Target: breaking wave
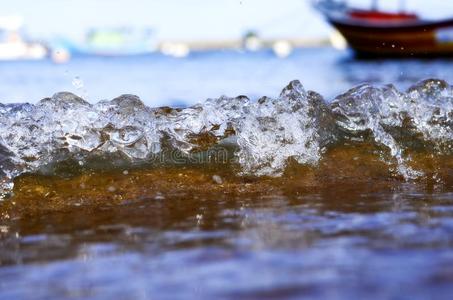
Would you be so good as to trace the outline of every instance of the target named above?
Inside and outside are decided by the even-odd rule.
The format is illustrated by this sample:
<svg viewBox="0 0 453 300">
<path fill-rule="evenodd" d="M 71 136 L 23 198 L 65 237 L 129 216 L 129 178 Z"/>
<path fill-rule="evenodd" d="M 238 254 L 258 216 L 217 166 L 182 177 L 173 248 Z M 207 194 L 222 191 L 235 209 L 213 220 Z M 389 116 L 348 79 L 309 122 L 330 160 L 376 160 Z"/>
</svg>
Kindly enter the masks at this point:
<svg viewBox="0 0 453 300">
<path fill-rule="evenodd" d="M 13 179 L 21 174 L 33 172 L 50 173 L 55 171 L 54 164 L 66 161 L 75 162 L 80 165 L 97 164 L 104 167 L 108 166 L 162 163 L 173 163 L 181 158 L 199 155 L 217 147 L 223 149 L 239 168 L 238 174 L 280 176 L 285 169 L 288 159 L 293 159 L 300 164 L 316 165 L 328 149 L 339 144 L 352 143 L 373 143 L 389 154 L 396 166 L 395 173 L 410 179 L 423 176 L 423 172 L 409 167 L 407 163 L 410 158 L 407 150 L 427 152 L 431 155 L 451 155 L 453 147 L 453 87 L 441 80 L 424 80 L 402 93 L 391 85 L 378 87 L 366 84 L 355 87 L 328 103 L 316 92 L 306 91 L 299 81 L 293 81 L 285 87 L 278 98 L 263 97 L 255 102 L 244 96 L 233 98 L 222 96 L 188 108 L 148 107 L 135 95 L 123 95 L 112 100 L 91 104 L 76 95 L 65 92 L 58 93 L 35 104 L 0 104 L 0 147 L 1 187 L 4 194 L 11 189 Z M 170 152 L 178 155 L 161 155 Z"/>
</svg>

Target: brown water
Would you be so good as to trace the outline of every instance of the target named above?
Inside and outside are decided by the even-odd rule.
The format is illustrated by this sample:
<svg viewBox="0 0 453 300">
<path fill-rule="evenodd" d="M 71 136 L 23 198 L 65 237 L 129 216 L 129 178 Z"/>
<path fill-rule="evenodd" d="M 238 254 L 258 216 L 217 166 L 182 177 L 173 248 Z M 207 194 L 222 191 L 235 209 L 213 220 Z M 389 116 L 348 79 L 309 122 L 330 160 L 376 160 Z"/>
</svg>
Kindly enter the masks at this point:
<svg viewBox="0 0 453 300">
<path fill-rule="evenodd" d="M 221 97 L 187 108 L 148 108 L 137 96 L 123 95 L 111 100 L 92 104 L 71 93 L 58 93 L 35 104 L 0 104 L 0 299 L 105 299 L 244 298 L 425 299 L 451 299 L 453 287 L 453 86 L 442 80 L 428 79 L 402 92 L 391 86 L 359 85 L 327 102 L 318 93 L 305 90 L 299 81 L 291 81 L 277 98 L 262 97 L 255 102 L 244 96 L 233 98 Z"/>
<path fill-rule="evenodd" d="M 1 202 L 0 253 L 0 299 L 120 299 L 215 298 L 242 299 L 287 298 L 382 299 L 450 299 L 453 289 L 453 156 L 434 156 L 413 152 L 410 166 L 424 172 L 425 176 L 409 181 L 391 171 L 385 160 L 375 155 L 376 149 L 370 145 L 345 146 L 327 151 L 317 166 L 309 167 L 290 163 L 282 177 L 259 177 L 234 175 L 235 165 L 174 166 L 86 172 L 64 176 L 23 175 L 15 179 L 14 196 Z"/>
</svg>

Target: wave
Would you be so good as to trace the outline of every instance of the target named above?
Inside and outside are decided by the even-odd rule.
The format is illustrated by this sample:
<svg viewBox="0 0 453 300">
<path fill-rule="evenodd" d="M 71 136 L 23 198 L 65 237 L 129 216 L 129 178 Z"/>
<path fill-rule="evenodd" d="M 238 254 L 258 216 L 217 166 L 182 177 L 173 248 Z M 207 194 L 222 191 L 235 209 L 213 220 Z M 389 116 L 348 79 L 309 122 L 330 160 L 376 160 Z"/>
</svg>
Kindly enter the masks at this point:
<svg viewBox="0 0 453 300">
<path fill-rule="evenodd" d="M 188 108 L 148 107 L 135 95 L 123 95 L 112 100 L 91 104 L 76 95 L 66 92 L 60 92 L 35 104 L 0 104 L 0 146 L 1 188 L 3 195 L 11 191 L 14 178 L 25 173 L 55 174 L 59 170 L 55 166 L 63 162 L 72 162 L 79 166 L 103 168 L 122 166 L 168 164 L 212 163 L 214 157 L 219 162 L 237 165 L 237 175 L 270 176 L 281 176 L 290 158 L 299 164 L 317 166 L 326 151 L 344 144 L 374 144 L 379 150 L 379 156 L 395 168 L 394 173 L 409 180 L 424 176 L 423 171 L 410 167 L 411 153 L 415 152 L 430 155 L 451 155 L 453 151 L 453 87 L 444 81 L 435 79 L 428 79 L 413 86 L 404 92 L 398 91 L 393 85 L 377 86 L 365 84 L 353 88 L 328 103 L 318 93 L 305 90 L 299 81 L 292 81 L 283 90 L 278 98 L 263 97 L 254 102 L 245 96 L 231 98 L 223 96 Z"/>
</svg>

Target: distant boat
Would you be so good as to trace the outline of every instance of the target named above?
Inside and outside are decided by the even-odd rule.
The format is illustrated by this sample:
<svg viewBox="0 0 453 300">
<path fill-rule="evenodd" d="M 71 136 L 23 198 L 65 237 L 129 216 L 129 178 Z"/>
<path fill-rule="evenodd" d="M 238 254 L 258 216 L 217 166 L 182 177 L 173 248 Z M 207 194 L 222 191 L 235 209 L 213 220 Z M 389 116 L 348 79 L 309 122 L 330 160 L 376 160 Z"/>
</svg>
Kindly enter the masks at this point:
<svg viewBox="0 0 453 300">
<path fill-rule="evenodd" d="M 70 55 L 88 55 L 111 56 L 125 56 L 149 54 L 157 50 L 157 43 L 153 31 L 149 29 L 140 29 L 125 27 L 117 28 L 93 29 L 87 32 L 84 40 L 80 43 L 70 41 L 66 39 L 58 39 L 52 43 L 55 50 L 54 52 L 63 51 L 67 52 Z"/>
<path fill-rule="evenodd" d="M 377 1 L 373 1 L 374 4 L 370 10 L 352 8 L 346 5 L 345 2 L 331 1 L 319 1 L 317 6 L 331 24 L 341 33 L 348 43 L 358 54 L 368 56 L 403 56 L 407 57 L 414 56 L 453 56 L 453 18 L 434 21 L 420 19 L 418 15 L 406 12 L 402 9 L 401 12 L 385 12 L 377 9 Z"/>
<path fill-rule="evenodd" d="M 46 47 L 40 43 L 25 40 L 20 31 L 22 24 L 22 18 L 13 16 L 8 17 L 0 17 L 0 61 L 11 60 L 35 60 L 47 58 L 48 51 Z"/>
</svg>

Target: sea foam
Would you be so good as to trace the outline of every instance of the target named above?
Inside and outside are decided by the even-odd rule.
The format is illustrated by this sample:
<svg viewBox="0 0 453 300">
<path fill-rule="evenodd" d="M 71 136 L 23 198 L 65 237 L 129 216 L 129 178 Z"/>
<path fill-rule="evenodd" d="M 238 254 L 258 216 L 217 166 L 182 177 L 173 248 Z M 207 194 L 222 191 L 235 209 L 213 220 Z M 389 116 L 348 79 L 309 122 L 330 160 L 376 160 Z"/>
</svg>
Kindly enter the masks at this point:
<svg viewBox="0 0 453 300">
<path fill-rule="evenodd" d="M 210 148 L 226 145 L 239 167 L 239 175 L 280 176 L 290 158 L 301 164 L 317 165 L 325 150 L 342 143 L 360 143 L 371 142 L 386 148 L 397 164 L 395 172 L 409 180 L 424 175 L 421 171 L 408 168 L 406 150 L 427 151 L 432 154 L 451 155 L 453 148 L 453 87 L 441 80 L 429 79 L 415 85 L 402 93 L 391 85 L 376 87 L 367 83 L 353 88 L 328 103 L 317 93 L 305 90 L 299 81 L 295 80 L 285 87 L 278 98 L 263 97 L 254 102 L 245 96 L 231 98 L 222 96 L 188 108 L 148 107 L 135 95 L 122 95 L 112 100 L 91 104 L 72 93 L 60 92 L 35 104 L 0 104 L 0 160 L 2 188 L 4 194 L 11 190 L 13 179 L 21 174 L 33 172 L 51 173 L 53 169 L 48 167 L 62 161 L 75 161 L 83 165 L 95 159 L 102 160 L 104 166 L 120 164 L 152 164 L 155 157 L 166 151 L 175 151 L 182 156 L 205 151 Z"/>
</svg>

